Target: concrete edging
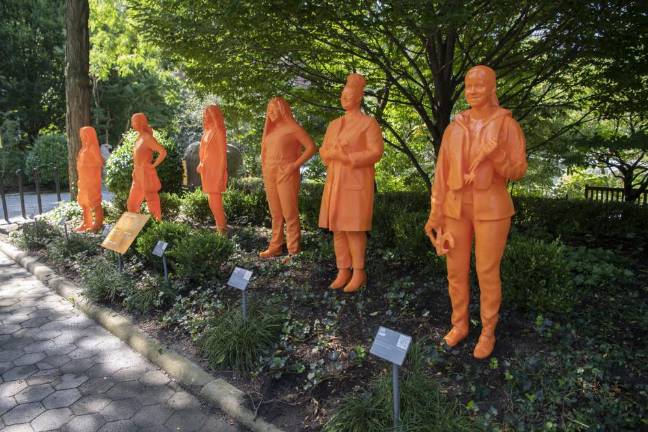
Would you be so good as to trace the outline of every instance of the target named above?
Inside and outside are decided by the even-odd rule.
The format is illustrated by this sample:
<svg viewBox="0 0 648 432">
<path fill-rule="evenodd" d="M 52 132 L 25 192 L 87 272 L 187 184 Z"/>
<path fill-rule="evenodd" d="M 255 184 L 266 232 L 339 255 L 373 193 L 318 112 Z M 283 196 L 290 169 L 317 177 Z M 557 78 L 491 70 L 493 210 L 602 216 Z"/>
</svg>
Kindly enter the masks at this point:
<svg viewBox="0 0 648 432">
<path fill-rule="evenodd" d="M 80 310 L 166 372 L 182 385 L 191 389 L 243 425 L 256 432 L 283 432 L 282 430 L 260 418 L 255 419 L 255 414 L 244 406 L 245 393 L 222 379 L 215 378 L 198 365 L 161 344 L 158 340 L 145 334 L 127 317 L 109 309 L 90 302 L 81 295 L 81 288 L 65 278 L 57 275 L 55 271 L 41 263 L 37 259 L 9 244 L 0 240 L 0 251 L 33 274 L 45 285 L 69 301 Z"/>
</svg>

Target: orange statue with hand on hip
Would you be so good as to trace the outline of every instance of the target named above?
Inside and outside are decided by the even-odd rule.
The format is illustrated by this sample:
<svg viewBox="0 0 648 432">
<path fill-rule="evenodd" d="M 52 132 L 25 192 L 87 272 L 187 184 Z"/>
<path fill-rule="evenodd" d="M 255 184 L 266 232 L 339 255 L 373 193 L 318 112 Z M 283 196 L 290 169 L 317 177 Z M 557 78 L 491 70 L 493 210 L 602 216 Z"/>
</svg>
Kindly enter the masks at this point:
<svg viewBox="0 0 648 432">
<path fill-rule="evenodd" d="M 272 221 L 272 236 L 268 249 L 260 253 L 260 257 L 267 258 L 280 255 L 284 241 L 284 222 L 286 226 L 287 247 L 289 255 L 294 255 L 300 251 L 301 232 L 299 218 L 298 197 L 300 185 L 300 167 L 313 156 L 317 149 L 312 139 L 293 117 L 290 106 L 286 100 L 280 97 L 275 97 L 269 101 L 266 116 L 262 140 L 261 158 L 264 186 Z"/>
<path fill-rule="evenodd" d="M 524 135 L 519 125 L 512 117 L 511 112 L 500 107 L 496 94 L 496 74 L 490 67 L 481 65 L 470 68 L 465 79 L 465 97 L 471 108 L 458 114 L 444 132 L 436 167 L 431 197 L 431 210 L 425 230 L 440 254 L 447 254 L 447 264 L 449 291 L 452 308 L 452 330 L 443 338 L 449 346 L 454 346 L 467 336 L 469 328 L 469 305 L 470 295 L 469 276 L 472 242 L 475 238 L 476 267 L 480 290 L 480 312 L 482 324 L 481 334 L 474 350 L 474 357 L 481 359 L 489 357 L 495 346 L 495 329 L 499 316 L 502 294 L 500 275 L 500 266 L 514 210 L 512 201 L 507 189 L 507 181 L 523 178 L 527 168 Z M 441 242 L 451 245 L 446 247 Z"/>
<path fill-rule="evenodd" d="M 375 165 L 382 157 L 384 146 L 380 127 L 375 119 L 362 113 L 360 108 L 366 82 L 362 75 L 353 73 L 348 76 L 341 97 L 341 105 L 347 113 L 329 124 L 319 153 L 327 169 L 327 176 L 322 198 L 318 226 L 332 230 L 338 275 L 329 288 L 342 289 L 346 292 L 355 292 L 367 283 L 365 268 L 366 232 L 371 229 L 373 212 Z"/>
<path fill-rule="evenodd" d="M 227 223 L 222 200 L 222 193 L 226 190 L 228 177 L 227 168 L 227 156 L 226 133 L 223 114 L 218 106 L 210 105 L 205 108 L 203 118 L 204 132 L 200 142 L 199 154 L 200 162 L 196 170 L 201 175 L 202 191 L 208 196 L 208 202 L 216 223 L 217 230 L 221 233 L 227 232 Z"/>
<path fill-rule="evenodd" d="M 102 178 L 102 169 L 104 162 L 100 149 L 96 132 L 94 128 L 89 126 L 84 126 L 79 130 L 82 146 L 77 157 L 78 187 L 77 202 L 81 206 L 83 214 L 83 223 L 74 230 L 78 232 L 89 231 L 96 231 L 100 230 L 103 224 L 102 191 L 101 192 Z M 94 223 L 92 214 L 94 211 Z"/>
<path fill-rule="evenodd" d="M 167 151 L 157 141 L 154 137 L 152 128 L 149 125 L 146 116 L 142 113 L 134 113 L 131 118 L 131 124 L 133 128 L 139 134 L 134 145 L 133 154 L 133 164 L 132 183 L 127 203 L 127 207 L 129 212 L 139 213 L 140 207 L 145 198 L 149 211 L 157 221 L 161 221 L 161 208 L 160 199 L 158 193 L 161 188 L 161 183 L 157 174 L 156 168 L 161 164 L 167 155 Z M 157 159 L 153 162 L 153 155 L 154 151 L 158 153 Z"/>
</svg>

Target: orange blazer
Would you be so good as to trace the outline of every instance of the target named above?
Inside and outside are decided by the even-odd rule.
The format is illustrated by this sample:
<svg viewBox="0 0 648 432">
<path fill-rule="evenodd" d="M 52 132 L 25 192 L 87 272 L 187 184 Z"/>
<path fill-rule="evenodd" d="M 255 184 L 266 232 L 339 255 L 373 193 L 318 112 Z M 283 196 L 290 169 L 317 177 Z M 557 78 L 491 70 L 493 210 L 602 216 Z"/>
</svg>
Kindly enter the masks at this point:
<svg viewBox="0 0 648 432">
<path fill-rule="evenodd" d="M 345 118 L 341 117 L 331 122 L 328 127 L 320 151 L 320 155 L 327 168 L 327 176 L 322 198 L 319 217 L 319 226 L 334 231 L 367 231 L 371 230 L 374 194 L 374 181 L 375 173 L 374 164 L 381 159 L 384 148 L 383 140 L 380 128 L 376 120 L 369 116 L 364 116 L 361 120 L 345 125 Z M 330 159 L 330 150 L 337 143 L 351 159 L 351 164 L 345 164 L 340 161 Z"/>
<path fill-rule="evenodd" d="M 513 119 L 510 111 L 499 108 L 490 118 L 486 119 L 479 134 L 470 143 L 470 135 L 468 126 L 469 118 L 468 111 L 464 111 L 455 117 L 444 133 L 435 172 L 431 196 L 431 208 L 430 219 L 437 225 L 442 226 L 444 216 L 459 219 L 461 215 L 465 168 L 478 153 L 480 148 L 493 137 L 499 145 L 477 168 L 475 180 L 472 185 L 473 197 L 473 212 L 476 220 L 497 220 L 511 217 L 514 213 L 514 207 L 506 186 L 508 180 L 517 180 L 525 175 L 527 168 L 527 162 L 524 135 L 517 121 Z M 471 160 L 465 161 L 466 156 Z"/>
</svg>

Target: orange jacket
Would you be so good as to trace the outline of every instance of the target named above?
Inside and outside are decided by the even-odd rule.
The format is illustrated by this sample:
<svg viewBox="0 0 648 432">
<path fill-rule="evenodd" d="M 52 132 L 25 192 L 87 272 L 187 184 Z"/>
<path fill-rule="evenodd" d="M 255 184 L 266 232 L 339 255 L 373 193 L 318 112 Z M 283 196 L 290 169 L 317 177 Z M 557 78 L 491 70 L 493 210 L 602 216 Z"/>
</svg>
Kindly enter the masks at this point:
<svg viewBox="0 0 648 432">
<path fill-rule="evenodd" d="M 486 119 L 480 132 L 471 143 L 468 126 L 469 118 L 468 110 L 458 114 L 447 128 L 443 136 L 440 152 L 437 162 L 431 197 L 431 206 L 430 219 L 436 226 L 442 226 L 444 216 L 460 219 L 466 168 L 488 140 L 494 138 L 498 144 L 496 149 L 477 167 L 475 180 L 472 186 L 473 196 L 473 212 L 476 220 L 497 220 L 511 217 L 514 213 L 513 203 L 506 187 L 507 181 L 520 179 L 526 173 L 527 165 L 524 135 L 519 125 L 512 117 L 510 111 L 499 107 L 490 118 Z M 465 161 L 467 153 L 471 161 Z M 469 153 L 466 146 L 470 146 Z"/>
<path fill-rule="evenodd" d="M 369 116 L 364 116 L 361 120 L 348 124 L 344 124 L 345 118 L 341 117 L 331 122 L 328 127 L 320 151 L 320 155 L 327 168 L 327 177 L 322 198 L 319 219 L 319 226 L 334 231 L 367 231 L 371 230 L 374 194 L 374 183 L 375 171 L 374 166 L 382 157 L 384 146 L 380 128 L 376 120 Z M 335 145 L 351 158 L 351 164 L 346 164 L 338 160 L 330 160 L 330 152 Z"/>
<path fill-rule="evenodd" d="M 203 193 L 221 193 L 225 191 L 227 187 L 228 172 L 227 171 L 227 148 L 225 135 L 225 131 L 222 131 L 217 128 L 212 128 L 211 130 L 205 131 L 200 143 L 199 154 L 201 167 L 200 171 Z"/>
</svg>

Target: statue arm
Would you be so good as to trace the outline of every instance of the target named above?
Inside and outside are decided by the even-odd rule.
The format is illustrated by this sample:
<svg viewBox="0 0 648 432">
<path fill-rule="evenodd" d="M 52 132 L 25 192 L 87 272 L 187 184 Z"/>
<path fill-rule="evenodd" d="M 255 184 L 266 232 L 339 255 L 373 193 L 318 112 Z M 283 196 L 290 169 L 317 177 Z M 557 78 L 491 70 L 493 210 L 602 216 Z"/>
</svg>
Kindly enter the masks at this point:
<svg viewBox="0 0 648 432">
<path fill-rule="evenodd" d="M 158 142 L 152 135 L 147 139 L 145 141 L 147 146 L 153 151 L 159 153 L 156 159 L 152 164 L 155 169 L 163 162 L 167 155 L 167 150 L 161 145 Z"/>
<path fill-rule="evenodd" d="M 296 124 L 296 129 L 295 136 L 304 149 L 300 156 L 294 163 L 296 169 L 301 166 L 313 156 L 317 152 L 317 148 L 314 143 L 312 139 L 304 129 L 300 126 Z"/>
<path fill-rule="evenodd" d="M 377 122 L 372 119 L 371 123 L 365 132 L 367 144 L 366 150 L 358 152 L 348 153 L 349 158 L 353 167 L 361 167 L 372 166 L 380 160 L 384 151 L 384 144 L 381 130 Z"/>
<path fill-rule="evenodd" d="M 449 126 L 444 133 L 438 158 L 436 163 L 434 179 L 430 198 L 431 204 L 430 214 L 428 220 L 428 224 L 435 229 L 443 226 L 443 205 L 445 200 L 447 189 L 447 183 L 449 170 L 448 149 L 447 151 L 448 143 L 447 137 L 452 126 Z"/>
<path fill-rule="evenodd" d="M 322 145 L 319 149 L 320 156 L 324 165 L 327 166 L 332 159 L 331 132 L 330 134 L 331 125 L 329 125 L 325 134 Z"/>
<path fill-rule="evenodd" d="M 528 165 L 526 155 L 526 149 L 524 133 L 518 123 L 514 119 L 510 119 L 505 125 L 505 142 L 491 153 L 489 157 L 493 164 L 495 171 L 501 176 L 507 179 L 513 180 L 517 180 L 523 177 L 527 170 Z"/>
</svg>

